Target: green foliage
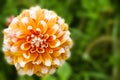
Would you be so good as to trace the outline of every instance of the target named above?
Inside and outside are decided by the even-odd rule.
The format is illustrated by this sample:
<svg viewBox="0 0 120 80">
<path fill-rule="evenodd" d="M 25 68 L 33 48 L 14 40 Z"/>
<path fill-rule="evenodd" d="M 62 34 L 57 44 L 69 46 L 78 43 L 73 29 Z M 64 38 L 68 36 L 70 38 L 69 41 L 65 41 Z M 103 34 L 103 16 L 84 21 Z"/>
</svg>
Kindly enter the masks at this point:
<svg viewBox="0 0 120 80">
<path fill-rule="evenodd" d="M 18 75 L 17 80 L 35 80 L 31 77 L 27 76 L 19 76 Z"/>
<path fill-rule="evenodd" d="M 50 75 L 45 75 L 47 76 L 42 77 L 42 80 L 56 80 L 58 79 L 54 76 Z"/>
<path fill-rule="evenodd" d="M 57 72 L 58 76 L 59 76 L 60 80 L 68 80 L 71 74 L 71 68 L 69 64 L 68 63 L 64 63 L 64 65 L 59 68 Z"/>
<path fill-rule="evenodd" d="M 56 73 L 52 75 L 47 75 L 41 78 L 34 75 L 35 76 L 19 76 L 16 71 L 14 67 L 9 65 L 5 62 L 3 53 L 0 50 L 0 80 L 120 80 L 120 76 L 119 78 L 120 72 L 120 21 L 120 15 L 119 4 L 120 2 L 116 0 L 48 0 L 0 0 L 0 45 L 1 43 L 0 48 L 2 45 L 2 41 L 3 37 L 2 30 L 8 26 L 4 25 L 6 24 L 6 18 L 12 15 L 19 15 L 21 11 L 25 8 L 28 8 L 32 6 L 38 5 L 44 8 L 55 11 L 57 14 L 65 19 L 66 23 L 68 23 L 70 27 L 71 36 L 73 41 L 74 41 L 74 45 L 71 51 L 72 54 L 71 57 L 63 66 L 59 67 Z"/>
</svg>

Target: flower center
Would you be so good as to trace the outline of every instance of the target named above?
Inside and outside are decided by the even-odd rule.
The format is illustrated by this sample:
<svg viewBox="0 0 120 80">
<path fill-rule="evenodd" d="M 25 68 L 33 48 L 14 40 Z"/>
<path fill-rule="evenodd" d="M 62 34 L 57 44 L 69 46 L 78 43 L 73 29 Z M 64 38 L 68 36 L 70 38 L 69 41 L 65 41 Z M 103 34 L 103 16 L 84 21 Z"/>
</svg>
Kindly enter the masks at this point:
<svg viewBox="0 0 120 80">
<path fill-rule="evenodd" d="M 33 34 L 29 36 L 27 36 L 27 41 L 30 41 L 31 46 L 30 51 L 32 53 L 36 52 L 40 53 L 44 53 L 44 49 L 49 47 L 48 46 L 47 40 L 49 37 L 49 35 L 47 34 L 43 35 L 41 34 L 37 35 Z"/>
<path fill-rule="evenodd" d="M 39 46 L 43 45 L 43 39 L 42 39 L 39 37 L 36 36 L 31 39 L 31 44 L 35 46 L 35 47 L 39 47 Z"/>
</svg>

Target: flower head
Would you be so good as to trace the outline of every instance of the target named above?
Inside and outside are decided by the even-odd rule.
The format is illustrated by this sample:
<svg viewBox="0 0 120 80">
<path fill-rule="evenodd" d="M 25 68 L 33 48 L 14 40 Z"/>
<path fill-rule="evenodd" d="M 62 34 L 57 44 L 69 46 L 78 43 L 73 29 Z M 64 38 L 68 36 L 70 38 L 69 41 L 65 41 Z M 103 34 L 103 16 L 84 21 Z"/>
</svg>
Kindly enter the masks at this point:
<svg viewBox="0 0 120 80">
<path fill-rule="evenodd" d="M 61 17 L 57 16 L 57 15 L 55 12 L 46 10 L 47 9 L 42 9 L 37 6 L 38 7 L 33 7 L 29 9 L 23 10 L 21 14 L 13 19 L 8 28 L 3 30 L 4 36 L 3 49 L 5 56 L 5 57 L 9 64 L 15 65 L 16 68 L 20 74 L 27 74 L 29 75 L 36 74 L 40 76 L 42 76 L 46 74 L 53 74 L 56 70 L 56 68 L 62 65 L 64 61 L 70 57 L 70 49 L 72 45 L 72 41 L 70 37 L 70 33 L 68 30 L 68 26 Z"/>
</svg>

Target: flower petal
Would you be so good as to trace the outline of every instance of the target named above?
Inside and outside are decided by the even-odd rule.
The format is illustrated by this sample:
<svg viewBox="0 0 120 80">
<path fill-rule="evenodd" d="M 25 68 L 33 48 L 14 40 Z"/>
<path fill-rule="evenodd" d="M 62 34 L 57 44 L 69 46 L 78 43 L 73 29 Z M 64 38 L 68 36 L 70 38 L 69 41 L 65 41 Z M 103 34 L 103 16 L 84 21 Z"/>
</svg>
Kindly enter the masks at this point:
<svg viewBox="0 0 120 80">
<path fill-rule="evenodd" d="M 44 48 L 37 48 L 37 52 L 40 53 L 44 53 L 45 52 Z"/>
<path fill-rule="evenodd" d="M 31 45 L 29 42 L 24 42 L 26 43 L 21 44 L 20 48 L 22 49 L 20 50 L 26 50 L 30 49 Z"/>
<path fill-rule="evenodd" d="M 27 59 L 31 58 L 30 57 L 30 53 L 28 51 L 27 53 L 23 53 L 23 57 Z"/>
<path fill-rule="evenodd" d="M 55 34 L 57 38 L 61 37 L 64 33 L 61 29 L 58 29 L 58 30 Z"/>
<path fill-rule="evenodd" d="M 30 58 L 26 59 L 25 57 L 24 60 L 26 63 L 33 62 L 37 59 L 38 55 L 38 53 L 33 53 L 35 54 L 30 54 Z"/>
<path fill-rule="evenodd" d="M 47 66 L 51 66 L 51 59 L 52 61 L 50 54 L 48 53 L 44 53 L 46 54 L 42 54 L 43 60 L 43 64 Z"/>
<path fill-rule="evenodd" d="M 48 72 L 48 68 L 44 66 L 41 68 L 41 73 L 43 74 L 47 74 Z"/>
<path fill-rule="evenodd" d="M 60 46 L 61 43 L 60 40 L 56 39 L 57 40 L 50 41 L 49 44 L 50 47 L 53 48 Z"/>
<path fill-rule="evenodd" d="M 63 53 L 65 53 L 65 49 L 64 48 L 60 48 L 56 50 L 51 54 L 51 55 L 55 57 L 57 57 L 61 55 Z"/>
<path fill-rule="evenodd" d="M 33 63 L 33 64 L 37 64 L 38 66 L 42 61 L 43 63 L 43 59 L 41 55 L 38 55 L 38 57 L 36 59 Z"/>
<path fill-rule="evenodd" d="M 25 73 L 30 76 L 33 75 L 34 69 L 34 68 L 32 63 L 27 63 L 24 68 Z"/>
<path fill-rule="evenodd" d="M 59 28 L 59 25 L 57 24 L 52 25 L 54 26 L 49 27 L 46 33 L 50 35 L 52 35 L 56 33 Z"/>
<path fill-rule="evenodd" d="M 56 35 L 53 35 L 49 37 L 48 40 L 48 41 L 52 41 L 56 39 Z"/>
<path fill-rule="evenodd" d="M 71 32 L 67 31 L 63 34 L 65 35 L 62 35 L 59 39 L 61 42 L 62 45 L 69 37 L 70 33 Z"/>
<path fill-rule="evenodd" d="M 47 25 L 45 21 L 44 20 L 40 20 L 42 21 L 38 22 L 37 27 L 41 29 L 41 33 L 44 34 L 47 30 Z"/>
</svg>

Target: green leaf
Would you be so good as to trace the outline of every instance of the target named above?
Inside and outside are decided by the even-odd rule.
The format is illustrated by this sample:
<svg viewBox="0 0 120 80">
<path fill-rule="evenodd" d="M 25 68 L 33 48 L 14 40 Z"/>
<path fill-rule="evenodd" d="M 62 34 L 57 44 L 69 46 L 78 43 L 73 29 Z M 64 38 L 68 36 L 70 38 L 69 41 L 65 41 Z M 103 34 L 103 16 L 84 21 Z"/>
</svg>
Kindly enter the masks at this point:
<svg viewBox="0 0 120 80">
<path fill-rule="evenodd" d="M 4 74 L 2 73 L 4 72 L 0 72 L 0 80 L 6 80 L 6 78 Z"/>
<path fill-rule="evenodd" d="M 68 80 L 70 76 L 72 71 L 71 72 L 71 68 L 69 64 L 65 62 L 63 66 L 62 66 L 58 69 L 57 73 L 60 79 L 61 80 Z"/>
<path fill-rule="evenodd" d="M 24 76 L 19 76 L 18 75 L 17 80 L 32 80 L 34 79 L 30 76 L 26 76 L 28 75 Z"/>
<path fill-rule="evenodd" d="M 45 75 L 47 76 L 42 77 L 42 80 L 56 80 L 58 79 L 54 76 L 50 75 Z"/>
</svg>

